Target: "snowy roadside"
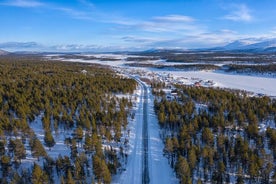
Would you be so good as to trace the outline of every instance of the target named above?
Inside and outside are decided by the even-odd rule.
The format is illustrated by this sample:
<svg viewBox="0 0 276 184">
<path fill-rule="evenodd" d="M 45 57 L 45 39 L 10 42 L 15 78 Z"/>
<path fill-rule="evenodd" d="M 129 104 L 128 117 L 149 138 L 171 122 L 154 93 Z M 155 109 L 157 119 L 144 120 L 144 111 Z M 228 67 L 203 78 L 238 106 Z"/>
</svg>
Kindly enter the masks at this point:
<svg viewBox="0 0 276 184">
<path fill-rule="evenodd" d="M 148 122 L 149 122 L 148 126 L 149 134 L 149 165 L 150 179 L 150 183 L 155 184 L 167 184 L 178 183 L 179 181 L 177 180 L 175 175 L 173 169 L 169 166 L 168 159 L 163 156 L 163 151 L 164 145 L 160 137 L 159 132 L 160 129 L 156 115 L 154 111 L 154 97 L 151 93 L 149 88 L 148 87 L 149 98 L 148 102 L 149 102 L 148 108 L 149 116 L 148 114 L 149 119 Z"/>
<path fill-rule="evenodd" d="M 142 135 L 142 125 L 141 123 L 143 119 L 143 99 L 142 95 L 143 93 L 143 89 L 139 84 L 136 94 L 138 97 L 136 103 L 135 113 L 135 117 L 128 125 L 128 129 L 130 130 L 129 145 L 130 147 L 128 151 L 127 163 L 122 173 L 118 173 L 118 175 L 113 177 L 113 181 L 112 183 L 124 184 L 135 183 L 141 183 L 142 169 Z"/>
</svg>

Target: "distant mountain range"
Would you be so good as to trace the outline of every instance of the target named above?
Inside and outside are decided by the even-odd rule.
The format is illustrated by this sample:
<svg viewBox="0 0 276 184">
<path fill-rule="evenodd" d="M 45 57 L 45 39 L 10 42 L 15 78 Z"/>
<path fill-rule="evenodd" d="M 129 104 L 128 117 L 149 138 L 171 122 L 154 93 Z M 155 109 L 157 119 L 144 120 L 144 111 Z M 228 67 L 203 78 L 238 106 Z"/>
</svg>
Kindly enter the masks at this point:
<svg viewBox="0 0 276 184">
<path fill-rule="evenodd" d="M 270 39 L 260 39 L 248 38 L 250 39 L 245 39 L 237 40 L 222 47 L 218 47 L 210 49 L 210 50 L 225 51 L 236 51 L 255 52 L 276 52 L 276 38 Z"/>
<path fill-rule="evenodd" d="M 258 38 L 248 38 L 246 39 L 236 40 L 224 46 L 211 48 L 188 49 L 152 49 L 146 50 L 142 52 L 138 52 L 136 53 L 151 54 L 149 55 L 155 54 L 157 55 L 169 53 L 175 53 L 196 52 L 214 52 L 218 51 L 223 52 L 248 52 L 255 53 L 253 52 L 260 53 L 267 53 L 276 52 L 276 38 L 270 39 Z M 130 53 L 134 54 L 131 52 L 130 52 Z"/>
<path fill-rule="evenodd" d="M 224 46 L 211 48 L 193 49 L 155 49 L 155 48 L 143 51 L 122 51 L 116 52 L 108 51 L 111 53 L 127 53 L 131 54 L 135 53 L 152 54 L 152 53 L 157 55 L 164 53 L 178 53 L 195 51 L 197 52 L 214 51 L 241 52 L 250 52 L 255 53 L 253 52 L 263 53 L 276 52 L 276 38 L 269 39 L 261 38 L 248 38 L 246 39 L 242 39 L 234 41 Z M 72 46 L 72 49 L 67 51 L 55 51 L 47 52 L 47 49 L 52 48 L 51 50 L 55 50 L 55 47 L 47 47 L 43 48 L 42 46 L 37 43 L 33 42 L 22 42 L 24 43 L 16 42 L 9 42 L 0 44 L 0 48 L 17 48 L 17 50 L 21 50 L 23 51 L 12 52 L 19 54 L 25 54 L 60 53 L 81 53 L 85 51 L 78 50 L 80 51 L 74 50 L 74 46 Z M 0 49 L 0 55 L 5 55 L 9 54 L 9 52 Z M 40 48 L 40 50 L 45 50 L 46 52 L 42 51 L 33 51 L 37 49 L 35 48 Z M 89 53 L 89 50 L 84 52 Z M 91 47 L 92 51 L 94 49 Z M 94 53 L 98 51 L 93 51 Z"/>
<path fill-rule="evenodd" d="M 6 55 L 10 53 L 6 51 L 0 49 L 0 55 Z"/>
</svg>

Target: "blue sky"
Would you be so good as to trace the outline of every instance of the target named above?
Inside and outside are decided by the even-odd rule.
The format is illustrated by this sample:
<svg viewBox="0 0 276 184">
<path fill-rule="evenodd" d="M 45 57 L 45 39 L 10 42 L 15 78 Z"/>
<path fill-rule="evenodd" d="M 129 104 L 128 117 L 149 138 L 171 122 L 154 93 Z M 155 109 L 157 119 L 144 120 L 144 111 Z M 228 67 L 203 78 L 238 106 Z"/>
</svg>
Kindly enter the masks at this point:
<svg viewBox="0 0 276 184">
<path fill-rule="evenodd" d="M 142 50 L 154 48 L 180 48 L 184 49 L 195 48 L 204 48 L 224 45 L 238 39 L 253 38 L 263 39 L 276 37 L 276 0 L 270 0 L 156 0 L 69 0 L 0 0 L 0 49 L 13 50 L 23 50 L 70 51 L 74 50 L 78 51 L 100 51 L 123 50 Z"/>
</svg>

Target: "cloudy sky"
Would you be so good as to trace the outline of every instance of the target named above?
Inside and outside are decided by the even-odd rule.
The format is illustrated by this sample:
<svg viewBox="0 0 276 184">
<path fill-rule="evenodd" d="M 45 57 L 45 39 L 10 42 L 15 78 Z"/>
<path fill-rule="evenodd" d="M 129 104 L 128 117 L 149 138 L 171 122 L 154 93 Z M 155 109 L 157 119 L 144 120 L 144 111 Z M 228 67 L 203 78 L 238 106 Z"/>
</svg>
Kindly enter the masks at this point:
<svg viewBox="0 0 276 184">
<path fill-rule="evenodd" d="M 0 49 L 13 50 L 38 50 L 57 51 L 88 50 L 95 51 L 128 50 L 142 50 L 154 48 L 180 48 L 184 49 L 195 48 L 206 48 L 224 45 L 238 39 L 251 38 L 272 38 L 276 37 L 276 0 L 150 0 L 56 0 L 0 0 Z"/>
</svg>

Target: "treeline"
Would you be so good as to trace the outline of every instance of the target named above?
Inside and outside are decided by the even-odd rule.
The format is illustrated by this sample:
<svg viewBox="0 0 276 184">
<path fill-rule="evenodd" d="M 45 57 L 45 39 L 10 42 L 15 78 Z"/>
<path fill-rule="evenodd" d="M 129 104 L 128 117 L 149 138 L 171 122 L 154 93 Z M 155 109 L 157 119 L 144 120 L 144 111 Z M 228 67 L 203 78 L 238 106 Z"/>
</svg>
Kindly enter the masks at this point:
<svg viewBox="0 0 276 184">
<path fill-rule="evenodd" d="M 210 64 L 194 64 L 176 65 L 161 65 L 157 64 L 143 63 L 128 63 L 127 66 L 136 67 L 145 67 L 161 69 L 177 69 L 190 71 L 201 70 L 214 70 L 219 69 L 219 66 L 214 65 Z"/>
<path fill-rule="evenodd" d="M 146 61 L 157 60 L 160 58 L 156 57 L 143 57 L 141 56 L 131 57 L 132 56 L 128 57 L 127 56 L 126 61 L 134 61 L 139 62 Z"/>
<path fill-rule="evenodd" d="M 67 59 L 71 60 L 72 59 L 89 60 L 107 61 L 119 61 L 120 59 L 112 57 L 105 56 L 101 56 L 97 57 L 97 55 L 90 55 L 74 54 L 65 54 L 63 55 L 52 56 L 49 58 L 54 59 L 58 59 L 62 58 L 63 59 Z"/>
<path fill-rule="evenodd" d="M 254 183 L 276 183 L 276 130 L 271 128 L 261 129 L 261 123 L 265 125 L 269 123 L 273 127 L 275 127 L 276 116 L 276 101 L 267 97 L 249 97 L 246 92 L 222 89 L 204 88 L 200 88 L 185 86 L 176 86 L 177 96 L 171 100 L 166 98 L 165 93 L 160 90 L 154 90 L 157 97 L 155 100 L 155 108 L 161 128 L 161 135 L 165 144 L 164 153 L 168 158 L 170 165 L 174 168 L 181 183 L 203 183 L 207 182 L 216 183 L 230 183 L 228 182 L 243 183 L 247 182 Z"/>
<path fill-rule="evenodd" d="M 58 181 L 62 183 L 76 183 L 95 182 L 110 183 L 112 174 L 116 173 L 120 165 L 119 152 L 107 146 L 104 150 L 102 144 L 112 142 L 123 146 L 122 133 L 127 125 L 127 121 L 132 103 L 128 97 L 118 98 L 116 94 L 131 94 L 136 88 L 136 82 L 132 79 L 121 77 L 108 68 L 96 65 L 45 60 L 39 57 L 20 57 L 0 57 L 0 137 L 1 183 L 54 183 Z M 55 146 L 56 141 L 52 133 L 68 131 L 73 133 L 64 140 L 64 146 L 69 146 L 71 151 L 67 156 L 60 156 L 56 159 L 47 154 L 47 150 Z M 35 131 L 29 127 L 38 116 L 42 116 L 41 120 L 44 131 L 44 140 L 39 140 Z M 38 161 L 30 168 L 25 168 L 24 160 L 28 149 Z"/>
<path fill-rule="evenodd" d="M 190 63 L 197 62 L 209 62 L 207 63 L 214 62 L 239 62 L 264 63 L 272 63 L 276 61 L 275 55 L 271 54 L 261 54 L 253 53 L 255 54 L 247 53 L 239 53 L 219 52 L 188 52 L 186 53 L 182 53 L 176 54 L 172 53 L 166 54 L 160 58 L 168 60 L 166 61 L 169 62 L 192 62 Z"/>
<path fill-rule="evenodd" d="M 237 65 L 231 64 L 233 65 L 229 65 L 225 66 L 227 67 L 226 71 L 229 72 L 246 73 L 257 73 L 261 74 L 266 73 L 276 74 L 276 64 L 260 65 Z"/>
<path fill-rule="evenodd" d="M 136 55 L 152 57 L 158 57 L 161 59 L 167 60 L 167 62 L 188 62 L 192 63 L 207 62 L 209 63 L 214 62 L 239 62 L 244 63 L 242 62 L 259 63 L 272 63 L 276 61 L 276 57 L 275 57 L 274 53 L 248 53 L 244 52 L 244 53 L 240 52 L 214 51 L 210 52 L 206 51 L 194 51 L 172 50 L 155 50 L 157 51 L 142 52 L 132 53 L 130 54 Z"/>
</svg>

